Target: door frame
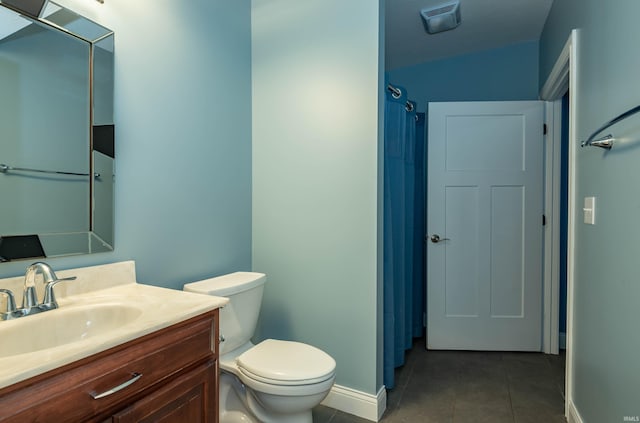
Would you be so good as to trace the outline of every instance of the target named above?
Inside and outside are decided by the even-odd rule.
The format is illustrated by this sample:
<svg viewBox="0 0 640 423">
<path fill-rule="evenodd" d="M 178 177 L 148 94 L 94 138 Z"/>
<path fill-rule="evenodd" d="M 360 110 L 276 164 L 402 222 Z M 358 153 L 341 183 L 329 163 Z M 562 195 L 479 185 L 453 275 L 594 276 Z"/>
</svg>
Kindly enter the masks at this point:
<svg viewBox="0 0 640 423">
<path fill-rule="evenodd" d="M 543 330 L 542 351 L 547 354 L 559 354 L 559 345 L 560 271 L 559 265 L 560 261 L 560 202 L 561 180 L 561 139 L 562 117 L 562 99 L 545 102 L 545 122 L 547 129 L 545 151 L 545 190 L 544 211 L 546 223 L 544 230 L 543 309 Z"/>
<path fill-rule="evenodd" d="M 569 117 L 568 194 L 567 261 L 567 332 L 566 343 L 565 414 L 569 422 L 581 421 L 573 402 L 573 386 L 574 344 L 573 333 L 574 321 L 573 316 L 575 285 L 575 240 L 576 210 L 576 152 L 578 141 L 576 136 L 578 84 L 579 80 L 578 69 L 579 41 L 579 30 L 573 29 L 562 51 L 559 55 L 540 93 L 540 98 L 546 101 L 553 102 L 553 109 L 557 108 L 562 97 L 569 89 Z M 556 341 L 559 330 L 557 321 L 553 322 L 553 313 L 552 306 L 556 304 L 555 317 L 558 317 L 558 297 L 554 301 L 552 297 L 559 293 L 559 277 L 551 277 L 547 281 L 547 273 L 545 268 L 545 290 L 549 295 L 545 294 L 544 303 L 544 338 L 551 348 L 551 337 L 554 332 Z M 550 134 L 557 133 L 560 120 L 553 119 L 550 123 L 554 125 L 550 130 Z M 553 173 L 552 186 L 559 186 L 560 180 L 560 174 Z M 559 147 L 560 138 L 553 135 L 550 139 L 554 146 L 553 150 Z M 558 214 L 553 214 L 552 227 L 559 227 Z M 553 200 L 553 189 L 552 193 L 546 192 Z M 556 210 L 556 205 L 552 203 L 552 210 Z M 547 253 L 545 243 L 545 258 Z M 559 229 L 554 230 L 559 234 Z M 545 166 L 553 166 L 552 163 Z"/>
</svg>

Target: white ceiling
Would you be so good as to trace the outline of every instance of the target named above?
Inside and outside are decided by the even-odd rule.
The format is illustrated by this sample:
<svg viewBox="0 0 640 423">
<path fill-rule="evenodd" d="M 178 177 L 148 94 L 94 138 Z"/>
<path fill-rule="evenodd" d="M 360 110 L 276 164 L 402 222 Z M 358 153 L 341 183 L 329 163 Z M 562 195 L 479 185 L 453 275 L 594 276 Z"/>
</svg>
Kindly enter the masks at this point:
<svg viewBox="0 0 640 423">
<path fill-rule="evenodd" d="M 450 2 L 450 0 L 386 0 L 385 23 L 385 32 L 386 70 L 391 70 L 420 63 L 509 45 L 521 42 L 539 39 L 553 0 L 460 0 L 461 16 L 461 24 L 453 30 L 431 35 L 426 32 L 420 14 L 421 9 L 431 7 Z"/>
</svg>

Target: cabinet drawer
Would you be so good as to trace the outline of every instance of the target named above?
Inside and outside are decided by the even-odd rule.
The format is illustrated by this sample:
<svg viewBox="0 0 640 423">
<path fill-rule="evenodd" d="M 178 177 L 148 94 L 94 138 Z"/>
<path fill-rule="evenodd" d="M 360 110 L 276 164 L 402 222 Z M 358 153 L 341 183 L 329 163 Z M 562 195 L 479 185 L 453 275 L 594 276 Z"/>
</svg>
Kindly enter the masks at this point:
<svg viewBox="0 0 640 423">
<path fill-rule="evenodd" d="M 216 400 L 216 390 L 211 387 L 216 381 L 217 366 L 215 362 L 209 361 L 184 374 L 175 378 L 152 393 L 113 416 L 111 422 L 116 423 L 196 423 L 215 422 L 217 417 Z"/>
<path fill-rule="evenodd" d="M 106 416 L 142 397 L 156 385 L 182 370 L 215 357 L 212 348 L 212 332 L 215 326 L 212 312 L 156 332 L 39 376 L 0 391 L 0 421 L 7 422 L 41 421 L 70 422 L 87 421 Z M 92 396 L 108 391 L 132 379 L 134 373 L 140 374 L 139 379 L 128 386 L 110 395 L 95 400 Z"/>
</svg>

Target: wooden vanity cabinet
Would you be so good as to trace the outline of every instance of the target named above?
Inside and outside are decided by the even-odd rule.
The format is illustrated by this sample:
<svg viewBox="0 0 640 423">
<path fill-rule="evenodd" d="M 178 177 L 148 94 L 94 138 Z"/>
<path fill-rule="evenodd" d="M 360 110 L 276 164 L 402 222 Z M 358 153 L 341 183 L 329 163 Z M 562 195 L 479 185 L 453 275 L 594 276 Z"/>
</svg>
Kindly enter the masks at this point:
<svg viewBox="0 0 640 423">
<path fill-rule="evenodd" d="M 218 423 L 218 310 L 214 310 L 94 355 L 0 390 L 0 422 L 113 422 Z M 119 391 L 98 399 L 93 397 L 133 379 L 137 380 Z"/>
</svg>

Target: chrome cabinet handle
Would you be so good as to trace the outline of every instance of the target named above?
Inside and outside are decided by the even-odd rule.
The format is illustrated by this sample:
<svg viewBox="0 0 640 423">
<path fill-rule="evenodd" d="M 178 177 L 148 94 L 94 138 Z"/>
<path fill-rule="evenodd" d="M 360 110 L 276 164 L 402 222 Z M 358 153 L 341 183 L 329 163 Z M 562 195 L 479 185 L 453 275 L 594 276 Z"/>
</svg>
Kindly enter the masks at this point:
<svg viewBox="0 0 640 423">
<path fill-rule="evenodd" d="M 430 236 L 430 239 L 432 243 L 438 243 L 442 241 L 451 240 L 448 238 L 440 238 L 440 236 L 438 234 L 434 234 Z"/>
<path fill-rule="evenodd" d="M 141 373 L 134 372 L 131 379 L 117 386 L 102 393 L 98 394 L 94 392 L 90 393 L 93 399 L 97 400 L 111 395 L 131 385 L 137 381 L 142 377 Z"/>
</svg>

